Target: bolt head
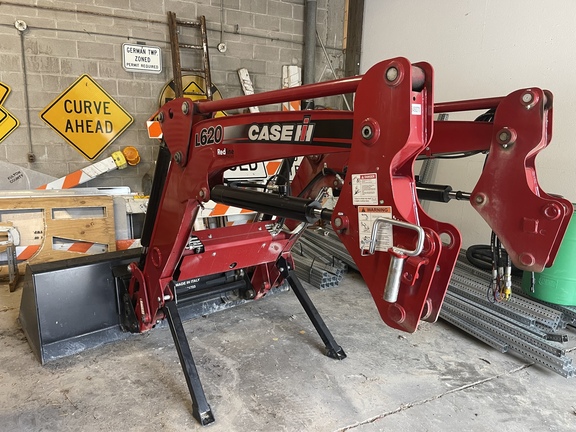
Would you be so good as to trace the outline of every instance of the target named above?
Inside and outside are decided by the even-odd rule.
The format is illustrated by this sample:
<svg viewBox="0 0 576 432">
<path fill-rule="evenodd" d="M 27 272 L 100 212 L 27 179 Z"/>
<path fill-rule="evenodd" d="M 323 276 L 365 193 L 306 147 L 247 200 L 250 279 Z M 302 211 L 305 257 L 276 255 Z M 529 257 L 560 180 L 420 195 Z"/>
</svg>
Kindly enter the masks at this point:
<svg viewBox="0 0 576 432">
<path fill-rule="evenodd" d="M 504 148 L 506 148 L 513 144 L 516 140 L 516 133 L 514 129 L 510 129 L 506 127 L 504 127 L 497 133 L 496 138 L 497 142 Z"/>
<path fill-rule="evenodd" d="M 476 203 L 478 204 L 482 204 L 484 201 L 484 196 L 480 195 L 476 195 L 475 200 Z"/>
<path fill-rule="evenodd" d="M 398 69 L 396 67 L 392 66 L 393 67 L 388 68 L 386 72 L 386 77 L 387 81 L 391 82 L 395 81 L 398 77 L 399 73 Z"/>
<path fill-rule="evenodd" d="M 158 120 L 161 124 L 164 120 L 164 113 L 162 112 L 161 111 L 158 115 Z"/>
<path fill-rule="evenodd" d="M 505 131 L 502 131 L 499 135 L 499 140 L 503 143 L 509 140 L 510 139 L 510 135 L 509 132 Z"/>
<path fill-rule="evenodd" d="M 372 138 L 373 134 L 373 131 L 371 126 L 369 125 L 364 125 L 361 130 L 362 137 L 365 139 L 369 139 Z"/>
<path fill-rule="evenodd" d="M 527 92 L 522 95 L 522 101 L 527 104 L 533 101 L 534 98 L 532 94 L 533 93 Z"/>
<path fill-rule="evenodd" d="M 187 115 L 189 112 L 190 106 L 189 108 L 189 104 L 187 101 L 182 103 L 182 110 L 183 114 Z"/>
<path fill-rule="evenodd" d="M 342 226 L 342 219 L 338 217 L 334 219 L 334 225 L 338 228 Z"/>
</svg>

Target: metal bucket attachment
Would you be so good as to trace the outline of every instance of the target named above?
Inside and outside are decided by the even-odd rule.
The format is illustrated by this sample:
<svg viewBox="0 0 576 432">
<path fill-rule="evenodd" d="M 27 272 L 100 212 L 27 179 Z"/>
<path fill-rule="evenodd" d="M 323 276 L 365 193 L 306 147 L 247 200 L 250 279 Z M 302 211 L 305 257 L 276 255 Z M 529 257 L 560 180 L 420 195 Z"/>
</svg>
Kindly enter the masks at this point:
<svg viewBox="0 0 576 432">
<path fill-rule="evenodd" d="M 83 257 L 50 263 L 31 265 L 27 266 L 20 309 L 19 319 L 32 350 L 42 364 L 111 342 L 126 339 L 131 333 L 122 328 L 120 284 L 129 263 L 139 260 L 141 253 L 140 248 Z M 179 315 L 183 321 L 228 309 L 250 301 L 239 296 L 237 286 L 229 283 L 213 284 L 218 280 L 208 276 L 200 282 L 197 292 L 179 293 L 178 306 Z M 288 285 L 284 284 L 269 291 L 268 295 L 288 290 Z M 211 291 L 205 292 L 202 282 L 214 285 Z M 167 324 L 163 321 L 157 326 L 161 327 Z"/>
<path fill-rule="evenodd" d="M 63 357 L 75 354 L 87 349 L 128 337 L 130 333 L 123 332 L 119 324 L 119 312 L 115 281 L 112 269 L 119 266 L 126 266 L 131 262 L 139 259 L 141 252 L 139 248 L 83 257 L 54 262 L 27 266 L 19 315 L 19 319 L 32 350 L 42 364 Z"/>
</svg>

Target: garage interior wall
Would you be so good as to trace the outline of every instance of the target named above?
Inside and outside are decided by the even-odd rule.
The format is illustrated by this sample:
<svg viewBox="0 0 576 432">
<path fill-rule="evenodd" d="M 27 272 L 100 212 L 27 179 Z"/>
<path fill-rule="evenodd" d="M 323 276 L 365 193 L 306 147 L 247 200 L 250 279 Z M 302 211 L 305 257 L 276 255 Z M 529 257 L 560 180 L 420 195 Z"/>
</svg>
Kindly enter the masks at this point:
<svg viewBox="0 0 576 432">
<path fill-rule="evenodd" d="M 156 157 L 158 142 L 147 137 L 145 122 L 156 111 L 161 90 L 172 77 L 170 50 L 166 13 L 173 10 L 179 19 L 195 20 L 202 15 L 206 15 L 212 79 L 224 98 L 242 95 L 237 69 L 248 68 L 256 92 L 282 88 L 282 65 L 302 65 L 305 0 L 81 0 L 72 2 L 53 0 L 14 0 L 0 2 L 0 81 L 13 90 L 3 105 L 21 122 L 20 126 L 0 144 L 0 160 L 57 177 L 61 177 L 91 163 L 41 120 L 39 113 L 82 74 L 88 74 L 134 117 L 134 123 L 104 151 L 97 161 L 127 146 L 134 146 L 141 152 L 142 162 L 139 166 L 106 174 L 90 182 L 86 186 L 129 186 L 135 191 L 141 191 L 141 178 L 151 169 Z M 317 32 L 325 45 L 331 64 L 341 78 L 343 64 L 342 45 L 344 26 L 344 0 L 317 0 Z M 127 72 L 122 68 L 122 43 L 138 43 L 161 47 L 162 51 L 163 70 L 159 75 Z M 334 79 L 322 49 L 317 44 L 316 59 L 316 81 Z M 37 161 L 28 163 L 29 144 L 24 85 L 27 81 L 32 149 Z M 221 37 L 221 23 L 227 51 L 221 54 L 216 48 Z M 14 24 L 16 20 L 23 20 L 29 28 L 21 35 Z M 323 103 L 339 108 L 341 100 L 332 98 Z M 201 63 L 189 64 L 183 57 L 183 66 L 199 67 Z M 198 30 L 186 28 L 185 34 L 200 34 Z M 23 72 L 22 57 L 25 61 L 26 77 Z"/>
<path fill-rule="evenodd" d="M 536 160 L 539 182 L 545 192 L 562 195 L 573 202 L 576 198 L 574 187 L 576 183 L 576 155 L 572 130 L 576 108 L 576 87 L 573 81 L 573 71 L 576 64 L 576 20 L 576 2 L 565 0 L 548 1 L 544 0 L 438 0 L 430 3 L 417 0 L 365 0 L 364 23 L 361 62 L 362 73 L 380 60 L 401 56 L 413 62 L 425 61 L 431 63 L 435 71 L 435 102 L 502 96 L 521 88 L 536 87 L 550 90 L 554 95 L 553 137 L 550 146 L 542 151 Z M 463 232 L 463 246 L 489 243 L 489 228 L 467 202 L 452 202 L 446 204 L 430 203 L 429 212 L 434 218 L 455 224 Z M 472 191 L 481 171 L 484 159 L 482 154 L 470 158 L 438 162 L 434 183 L 451 185 L 455 190 Z M 473 119 L 480 113 L 450 114 L 450 118 Z"/>
</svg>

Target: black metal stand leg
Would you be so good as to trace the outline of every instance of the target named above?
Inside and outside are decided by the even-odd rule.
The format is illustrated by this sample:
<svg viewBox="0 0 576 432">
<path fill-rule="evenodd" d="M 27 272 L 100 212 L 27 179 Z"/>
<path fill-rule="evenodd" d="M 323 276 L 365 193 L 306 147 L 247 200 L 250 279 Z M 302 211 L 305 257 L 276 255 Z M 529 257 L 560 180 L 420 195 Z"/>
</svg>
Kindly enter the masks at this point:
<svg viewBox="0 0 576 432">
<path fill-rule="evenodd" d="M 210 407 L 207 401 L 192 355 L 186 335 L 184 331 L 177 307 L 174 301 L 170 301 L 165 304 L 164 309 L 171 331 L 188 387 L 192 399 L 193 407 L 193 415 L 201 425 L 206 425 L 211 423 L 215 420 Z"/>
<path fill-rule="evenodd" d="M 283 277 L 287 280 L 322 340 L 326 346 L 326 355 L 332 358 L 341 360 L 347 357 L 342 347 L 338 345 L 316 308 L 310 299 L 306 291 L 302 285 L 295 272 L 284 258 L 282 257 L 278 260 L 277 265 Z"/>
</svg>

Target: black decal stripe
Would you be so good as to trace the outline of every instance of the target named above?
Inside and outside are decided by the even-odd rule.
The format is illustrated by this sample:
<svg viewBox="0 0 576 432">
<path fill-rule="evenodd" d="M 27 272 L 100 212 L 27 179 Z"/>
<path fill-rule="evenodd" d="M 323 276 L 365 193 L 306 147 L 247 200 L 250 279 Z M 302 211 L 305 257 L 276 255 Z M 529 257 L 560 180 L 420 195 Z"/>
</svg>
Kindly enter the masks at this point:
<svg viewBox="0 0 576 432">
<path fill-rule="evenodd" d="M 344 143 L 349 144 L 351 143 L 351 139 L 337 139 L 331 138 L 333 139 L 329 139 L 322 137 L 317 137 L 315 136 L 313 140 L 314 143 L 321 142 Z"/>
<path fill-rule="evenodd" d="M 253 141 L 246 139 L 238 139 L 234 140 L 225 140 L 221 143 L 225 145 L 246 144 L 255 144 L 278 145 L 287 145 L 310 146 L 330 147 L 345 148 L 351 148 L 351 143 L 348 141 L 339 142 L 329 141 L 321 141 L 315 140 L 310 142 L 300 141 Z"/>
<path fill-rule="evenodd" d="M 226 139 L 222 140 L 219 144 L 247 144 L 252 143 L 256 144 L 260 143 L 271 144 L 284 144 L 307 145 L 332 145 L 342 147 L 351 147 L 351 139 L 337 139 L 339 140 L 331 139 L 314 137 L 314 139 L 310 141 L 289 141 L 255 140 L 251 140 L 245 137 L 241 138 L 234 138 Z"/>
<path fill-rule="evenodd" d="M 313 135 L 314 139 L 325 138 L 323 139 L 341 140 L 351 140 L 352 138 L 353 120 L 349 119 L 350 120 L 311 120 L 309 127 L 314 124 L 314 130 Z M 224 135 L 225 139 L 245 138 L 248 134 L 248 130 L 251 125 L 236 125 L 232 126 L 224 126 Z M 265 126 L 263 125 L 270 126 L 275 124 L 284 125 L 298 125 L 304 123 L 291 121 L 289 122 L 280 122 L 256 123 L 260 127 Z"/>
<path fill-rule="evenodd" d="M 311 123 L 315 125 L 314 132 L 314 138 L 346 139 L 351 140 L 352 138 L 353 120 L 312 120 Z"/>
<path fill-rule="evenodd" d="M 239 125 L 223 126 L 224 131 L 222 141 L 217 144 L 228 145 L 251 144 L 281 145 L 316 146 L 320 147 L 351 148 L 353 122 L 350 118 L 349 120 L 312 120 L 310 124 L 314 126 L 313 136 L 311 141 L 294 141 L 250 140 L 248 137 L 248 132 L 250 125 Z M 269 126 L 274 124 L 287 125 L 297 125 L 303 123 L 290 121 L 291 122 L 279 122 L 258 124 L 260 127 L 264 125 Z"/>
</svg>

